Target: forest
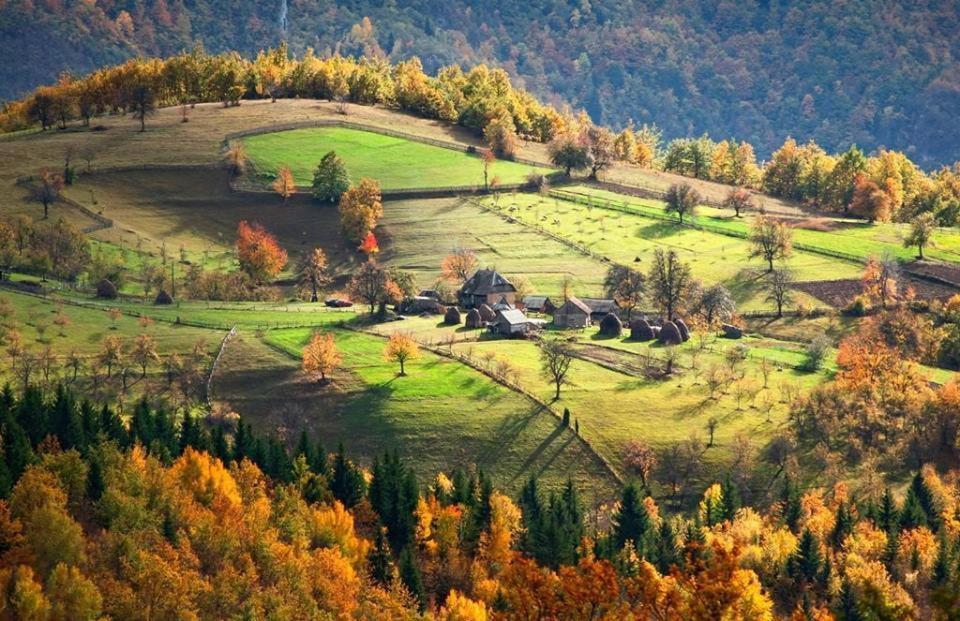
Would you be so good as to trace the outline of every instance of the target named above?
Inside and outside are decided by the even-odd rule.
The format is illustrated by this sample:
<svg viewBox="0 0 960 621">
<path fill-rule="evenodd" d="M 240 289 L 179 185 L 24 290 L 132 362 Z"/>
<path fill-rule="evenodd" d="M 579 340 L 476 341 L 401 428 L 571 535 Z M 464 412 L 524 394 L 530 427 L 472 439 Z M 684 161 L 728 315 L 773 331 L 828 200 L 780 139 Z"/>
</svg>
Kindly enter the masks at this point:
<svg viewBox="0 0 960 621">
<path fill-rule="evenodd" d="M 94 3 L 53 0 L 11 0 L 0 5 L 0 50 L 23 61 L 0 67 L 0 97 L 14 99 L 66 71 L 79 74 L 135 56 L 167 56 L 201 45 L 210 52 L 238 51 L 249 56 L 284 39 L 299 56 L 312 47 L 318 54 L 369 55 L 397 61 L 419 56 L 430 73 L 450 64 L 502 66 L 519 83 L 548 102 L 586 109 L 595 123 L 622 128 L 630 122 L 659 126 L 667 139 L 707 135 L 750 142 L 764 160 L 790 135 L 802 143 L 812 139 L 829 151 L 842 151 L 854 142 L 870 152 L 882 146 L 904 152 L 927 170 L 959 159 L 957 126 L 951 122 L 960 104 L 959 42 L 960 14 L 955 3 L 931 0 L 907 4 L 877 0 L 866 2 L 723 2 L 719 3 L 600 0 L 584 2 L 541 0 L 532 3 L 494 2 L 227 2 L 168 0 L 102 0 Z"/>
</svg>

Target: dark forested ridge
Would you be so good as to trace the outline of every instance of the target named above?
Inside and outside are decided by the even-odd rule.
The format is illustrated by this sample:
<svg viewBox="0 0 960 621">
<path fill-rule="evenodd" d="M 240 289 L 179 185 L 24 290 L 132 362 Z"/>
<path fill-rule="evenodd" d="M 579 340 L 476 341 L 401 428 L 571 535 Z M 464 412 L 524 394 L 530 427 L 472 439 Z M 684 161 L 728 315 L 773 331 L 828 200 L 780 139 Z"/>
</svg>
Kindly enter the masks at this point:
<svg viewBox="0 0 960 621">
<path fill-rule="evenodd" d="M 960 109 L 960 5 L 950 0 L 835 2 L 662 2 L 655 0 L 537 0 L 521 3 L 505 0 L 395 0 L 390 2 L 279 0 L 269 2 L 201 0 L 12 0 L 0 3 L 0 47 L 7 61 L 0 68 L 0 97 L 16 98 L 38 84 L 52 82 L 62 69 L 80 73 L 133 55 L 166 55 L 201 43 L 208 51 L 236 50 L 249 55 L 285 37 L 296 54 L 312 46 L 319 53 L 384 53 L 393 60 L 419 55 L 430 73 L 445 64 L 499 63 L 541 98 L 585 108 L 597 122 L 619 126 L 629 122 L 657 124 L 668 138 L 709 133 L 717 138 L 731 136 L 751 142 L 765 158 L 790 134 L 802 142 L 812 138 L 830 151 L 841 151 L 854 142 L 870 150 L 882 146 L 905 151 L 925 168 L 960 159 L 960 129 L 954 121 Z"/>
</svg>

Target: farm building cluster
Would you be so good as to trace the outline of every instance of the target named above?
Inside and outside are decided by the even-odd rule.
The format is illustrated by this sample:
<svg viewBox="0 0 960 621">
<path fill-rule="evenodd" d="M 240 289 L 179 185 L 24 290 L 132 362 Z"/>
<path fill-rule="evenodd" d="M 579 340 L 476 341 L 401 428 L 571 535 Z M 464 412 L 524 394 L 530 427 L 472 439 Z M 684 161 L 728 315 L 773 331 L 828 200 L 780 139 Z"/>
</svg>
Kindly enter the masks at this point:
<svg viewBox="0 0 960 621">
<path fill-rule="evenodd" d="M 406 299 L 397 307 L 400 313 L 443 315 L 445 325 L 464 324 L 467 329 L 486 329 L 494 334 L 510 337 L 526 336 L 536 334 L 549 323 L 563 329 L 584 329 L 596 325 L 601 335 L 616 337 L 629 330 L 630 339 L 645 341 L 654 340 L 667 344 L 680 344 L 690 338 L 690 330 L 682 319 L 676 318 L 672 321 L 646 318 L 643 314 L 624 309 L 613 299 L 568 296 L 565 300 L 555 299 L 542 295 L 529 295 L 518 298 L 517 288 L 508 278 L 493 269 L 480 269 L 469 278 L 456 293 L 456 304 L 448 306 L 441 301 L 439 292 L 432 290 L 423 290 L 418 295 Z"/>
</svg>

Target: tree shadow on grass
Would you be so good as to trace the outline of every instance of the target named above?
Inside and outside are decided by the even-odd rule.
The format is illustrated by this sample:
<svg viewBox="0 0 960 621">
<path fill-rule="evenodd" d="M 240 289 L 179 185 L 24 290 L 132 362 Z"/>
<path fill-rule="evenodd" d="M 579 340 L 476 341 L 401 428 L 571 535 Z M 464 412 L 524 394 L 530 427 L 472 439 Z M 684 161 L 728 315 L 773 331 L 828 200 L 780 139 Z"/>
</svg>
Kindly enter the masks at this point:
<svg viewBox="0 0 960 621">
<path fill-rule="evenodd" d="M 635 235 L 643 239 L 662 239 L 677 234 L 680 229 L 679 225 L 675 223 L 665 222 L 658 222 L 641 226 L 636 229 Z"/>
</svg>

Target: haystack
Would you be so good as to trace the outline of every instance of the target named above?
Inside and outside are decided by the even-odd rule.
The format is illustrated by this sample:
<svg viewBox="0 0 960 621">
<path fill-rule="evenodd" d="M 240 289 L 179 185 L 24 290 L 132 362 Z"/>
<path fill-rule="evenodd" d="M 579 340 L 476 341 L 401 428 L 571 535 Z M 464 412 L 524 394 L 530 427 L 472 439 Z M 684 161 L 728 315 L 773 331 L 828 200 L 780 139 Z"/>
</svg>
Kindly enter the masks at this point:
<svg viewBox="0 0 960 621">
<path fill-rule="evenodd" d="M 603 336 L 617 337 L 621 335 L 623 327 L 621 320 L 614 313 L 609 313 L 604 316 L 600 323 L 600 327 L 599 334 Z"/>
<path fill-rule="evenodd" d="M 472 309 L 466 314 L 465 324 L 466 328 L 471 329 L 477 329 L 483 327 L 483 321 L 481 317 L 480 312 L 476 309 Z"/>
<path fill-rule="evenodd" d="M 118 295 L 117 287 L 109 279 L 104 278 L 97 284 L 96 293 L 96 297 L 104 299 L 116 299 Z"/>
<path fill-rule="evenodd" d="M 630 336 L 631 340 L 640 341 L 648 341 L 654 339 L 654 333 L 649 323 L 644 319 L 638 319 L 632 321 L 630 324 L 631 335 Z"/>
<path fill-rule="evenodd" d="M 158 293 L 153 304 L 158 305 L 169 305 L 173 304 L 173 298 L 165 290 L 161 289 Z"/>
<path fill-rule="evenodd" d="M 680 345 L 683 341 L 679 328 L 674 322 L 668 321 L 662 325 L 657 338 L 659 342 L 666 345 Z"/>
<path fill-rule="evenodd" d="M 688 328 L 683 320 L 678 317 L 674 322 L 680 333 L 683 342 L 688 341 L 690 337 L 690 332 Z"/>
<path fill-rule="evenodd" d="M 461 322 L 461 315 L 459 309 L 455 306 L 450 306 L 446 311 L 444 315 L 444 324 L 449 325 L 459 325 Z"/>
</svg>

